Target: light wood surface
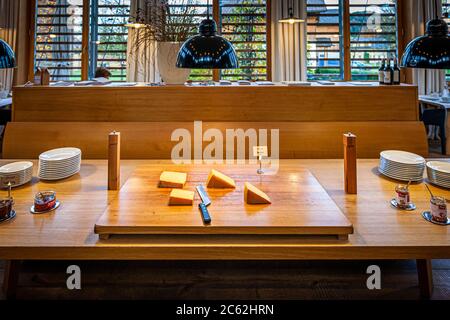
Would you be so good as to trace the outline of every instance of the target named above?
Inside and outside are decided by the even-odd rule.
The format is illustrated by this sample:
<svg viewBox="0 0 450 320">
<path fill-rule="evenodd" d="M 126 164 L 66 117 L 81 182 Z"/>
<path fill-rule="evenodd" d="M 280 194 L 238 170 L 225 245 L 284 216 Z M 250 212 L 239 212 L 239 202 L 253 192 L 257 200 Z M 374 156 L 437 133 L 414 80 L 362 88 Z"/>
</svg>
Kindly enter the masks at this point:
<svg viewBox="0 0 450 320">
<path fill-rule="evenodd" d="M 267 168 L 267 174 L 258 175 L 256 171 L 258 164 L 228 166 L 220 166 L 220 171 L 236 181 L 236 189 L 223 189 L 205 188 L 212 202 L 208 208 L 213 222 L 204 226 L 198 206 L 202 199 L 195 193 L 194 204 L 190 206 L 168 206 L 170 189 L 158 187 L 161 168 L 150 166 L 139 167 L 122 188 L 117 198 L 112 201 L 95 226 L 95 233 L 100 234 L 194 234 L 198 235 L 217 234 L 237 235 L 250 234 L 307 235 L 334 235 L 345 239 L 353 230 L 352 225 L 341 212 L 312 174 L 306 168 L 283 169 L 275 173 Z M 269 195 L 272 205 L 251 205 L 244 203 L 244 182 L 249 182 Z M 187 182 L 183 189 L 193 191 L 198 184 L 205 186 L 209 172 L 208 167 L 191 168 L 186 172 L 184 166 L 180 166 L 179 171 L 187 173 Z"/>
<path fill-rule="evenodd" d="M 351 86 L 337 85 L 332 86 L 290 87 L 285 86 L 243 87 L 193 87 L 177 86 L 155 87 L 18 87 L 14 88 L 13 113 L 13 121 L 42 122 L 78 121 L 133 122 L 156 121 L 192 121 L 196 120 L 211 121 L 329 121 L 418 121 L 418 95 L 416 86 Z"/>
<path fill-rule="evenodd" d="M 356 137 L 353 133 L 348 133 L 343 135 L 344 153 L 344 188 L 346 193 L 353 194 L 357 194 L 357 160 Z"/>
<path fill-rule="evenodd" d="M 122 159 L 170 159 L 172 149 L 179 141 L 171 141 L 171 133 L 180 127 L 189 130 L 193 140 L 194 122 L 163 122 L 129 123 L 124 122 L 112 123 L 99 122 L 94 125 L 88 122 L 80 123 L 76 122 L 60 123 L 43 122 L 39 123 L 31 122 L 12 122 L 7 125 L 3 143 L 3 158 L 37 158 L 39 154 L 50 149 L 68 146 L 78 147 L 82 150 L 84 159 L 107 159 L 108 135 L 111 131 L 121 131 L 121 149 Z M 381 150 L 398 149 L 412 152 L 427 157 L 428 151 L 425 128 L 421 122 L 406 122 L 203 122 L 203 132 L 216 127 L 226 138 L 225 129 L 267 129 L 270 136 L 271 129 L 279 129 L 279 158 L 284 159 L 307 158 L 343 158 L 342 134 L 350 131 L 358 136 L 358 158 L 377 158 Z M 204 142 L 202 147 L 206 147 L 209 142 Z M 268 140 L 269 148 L 271 140 L 269 135 Z"/>
<path fill-rule="evenodd" d="M 120 190 L 120 167 L 121 153 L 120 136 L 120 132 L 111 132 L 108 137 L 109 142 L 108 143 L 108 190 Z"/>
<path fill-rule="evenodd" d="M 34 180 L 32 184 L 12 190 L 16 205 L 17 217 L 12 221 L 0 225 L 0 259 L 111 259 L 123 260 L 168 259 L 269 259 L 316 259 L 320 260 L 349 259 L 450 259 L 450 228 L 427 223 L 421 216 L 421 212 L 429 208 L 429 196 L 423 183 L 410 185 L 411 196 L 418 209 L 410 212 L 397 211 L 389 205 L 389 201 L 394 195 L 395 182 L 380 176 L 376 170 L 378 160 L 358 160 L 358 176 L 359 186 L 358 195 L 346 195 L 343 189 L 343 160 L 318 160 L 281 160 L 281 169 L 286 170 L 304 167 L 310 170 L 353 225 L 354 232 L 345 243 L 336 243 L 335 239 L 315 239 L 284 236 L 219 236 L 211 235 L 206 238 L 192 235 L 186 236 L 115 236 L 107 241 L 100 240 L 94 233 L 94 225 L 109 204 L 116 197 L 117 192 L 107 190 L 107 161 L 83 161 L 80 174 L 61 182 L 47 183 Z M 55 212 L 41 215 L 30 215 L 29 210 L 34 195 L 38 190 L 54 189 L 63 205 Z M 133 171 L 141 165 L 170 169 L 176 169 L 167 161 L 122 161 L 122 175 L 124 183 Z M 450 199 L 450 191 L 431 186 L 432 192 Z"/>
</svg>

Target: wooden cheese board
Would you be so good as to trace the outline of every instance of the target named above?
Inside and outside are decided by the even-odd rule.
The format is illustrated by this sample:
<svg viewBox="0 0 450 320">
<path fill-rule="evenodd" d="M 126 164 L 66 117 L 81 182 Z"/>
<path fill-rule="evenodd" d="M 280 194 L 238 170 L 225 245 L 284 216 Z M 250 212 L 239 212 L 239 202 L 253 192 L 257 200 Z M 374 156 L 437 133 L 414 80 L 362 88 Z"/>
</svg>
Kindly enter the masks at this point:
<svg viewBox="0 0 450 320">
<path fill-rule="evenodd" d="M 128 235 L 159 234 L 193 234 L 197 235 L 220 234 L 224 235 L 243 234 L 268 234 L 330 236 L 335 236 L 340 239 L 347 239 L 349 234 L 353 233 L 353 226 L 329 196 L 314 176 L 306 168 L 286 169 L 280 168 L 276 174 L 257 175 L 254 165 L 237 165 L 214 167 L 232 178 L 236 181 L 236 189 L 216 189 L 206 188 L 212 203 L 208 208 L 212 219 L 211 225 L 204 225 L 198 205 L 201 201 L 196 192 L 193 206 L 168 206 L 170 188 L 158 188 L 159 176 L 165 170 L 185 172 L 189 175 L 184 189 L 195 191 L 195 187 L 200 184 L 205 185 L 211 166 L 204 165 L 192 166 L 159 166 L 145 165 L 137 168 L 119 192 L 116 198 L 112 200 L 106 210 L 95 225 L 95 231 L 103 240 L 114 234 Z M 250 205 L 245 203 L 243 193 L 245 182 L 249 182 L 267 193 L 273 202 L 268 205 Z"/>
</svg>

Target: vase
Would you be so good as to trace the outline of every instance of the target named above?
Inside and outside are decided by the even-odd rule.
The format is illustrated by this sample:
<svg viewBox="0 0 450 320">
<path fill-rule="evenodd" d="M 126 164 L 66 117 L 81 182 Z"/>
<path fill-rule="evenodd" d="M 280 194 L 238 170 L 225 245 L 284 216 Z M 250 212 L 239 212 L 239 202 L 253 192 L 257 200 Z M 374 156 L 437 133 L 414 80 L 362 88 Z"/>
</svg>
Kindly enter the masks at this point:
<svg viewBox="0 0 450 320">
<path fill-rule="evenodd" d="M 157 60 L 158 64 L 159 71 L 162 81 L 168 84 L 184 84 L 188 80 L 191 70 L 182 68 L 177 68 L 176 65 L 178 53 L 183 43 L 177 42 L 158 42 Z"/>
</svg>

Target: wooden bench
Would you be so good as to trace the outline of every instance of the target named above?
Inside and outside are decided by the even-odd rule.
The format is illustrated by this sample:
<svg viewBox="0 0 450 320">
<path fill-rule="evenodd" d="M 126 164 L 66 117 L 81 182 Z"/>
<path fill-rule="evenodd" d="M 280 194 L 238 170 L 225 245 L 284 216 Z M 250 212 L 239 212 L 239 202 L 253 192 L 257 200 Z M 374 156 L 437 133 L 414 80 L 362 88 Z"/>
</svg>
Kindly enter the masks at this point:
<svg viewBox="0 0 450 320">
<path fill-rule="evenodd" d="M 179 142 L 171 140 L 172 132 L 178 128 L 184 128 L 190 131 L 193 139 L 194 129 L 194 122 L 12 122 L 7 125 L 3 143 L 3 159 L 35 159 L 41 153 L 47 150 L 60 147 L 71 146 L 78 147 L 82 150 L 84 159 L 107 159 L 108 133 L 115 130 L 121 132 L 122 140 L 122 159 L 170 159 L 172 148 Z M 323 159 L 342 158 L 343 154 L 342 139 L 342 133 L 351 132 L 358 136 L 358 158 L 378 158 L 380 150 L 393 149 L 400 149 L 427 156 L 428 152 L 425 129 L 422 123 L 417 121 L 402 122 L 401 129 L 397 126 L 398 122 L 378 122 L 202 122 L 203 134 L 207 129 L 216 128 L 225 136 L 226 129 L 267 129 L 269 134 L 268 140 L 270 145 L 270 129 L 279 129 L 279 159 L 298 159 L 319 158 Z M 204 147 L 211 142 L 202 142 Z"/>
</svg>

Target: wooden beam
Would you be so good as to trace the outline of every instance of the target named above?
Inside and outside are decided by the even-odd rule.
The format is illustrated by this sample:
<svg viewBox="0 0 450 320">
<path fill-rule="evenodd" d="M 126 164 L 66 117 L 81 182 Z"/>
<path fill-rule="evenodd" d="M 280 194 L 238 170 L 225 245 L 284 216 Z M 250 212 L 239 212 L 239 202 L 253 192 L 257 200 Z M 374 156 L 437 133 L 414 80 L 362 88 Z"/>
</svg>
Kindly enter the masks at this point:
<svg viewBox="0 0 450 320">
<path fill-rule="evenodd" d="M 344 66 L 344 81 L 351 81 L 351 63 L 350 40 L 350 5 L 349 0 L 343 0 L 343 50 L 344 58 L 343 56 Z"/>
<path fill-rule="evenodd" d="M 5 263 L 5 269 L 3 287 L 3 291 L 7 299 L 11 300 L 16 298 L 18 281 L 19 279 L 19 274 L 20 270 L 21 262 L 20 260 L 6 260 Z"/>
<path fill-rule="evenodd" d="M 432 259 L 417 259 L 416 261 L 418 277 L 420 293 L 420 297 L 423 299 L 430 299 L 432 295 L 433 290 L 433 286 L 432 263 Z"/>
<path fill-rule="evenodd" d="M 272 81 L 272 7 L 271 0 L 267 0 L 266 3 L 266 64 L 267 70 L 266 68 L 267 79 L 268 81 Z"/>
<path fill-rule="evenodd" d="M 404 51 L 405 45 L 405 36 L 404 13 L 404 0 L 397 0 L 396 2 L 397 24 L 397 51 L 399 63 Z M 404 70 L 402 68 L 400 76 L 400 80 L 402 83 L 406 82 L 406 74 Z"/>
<path fill-rule="evenodd" d="M 34 71 L 35 49 L 36 26 L 36 9 L 37 5 L 36 0 L 31 0 L 29 4 L 30 8 L 27 8 L 28 12 L 28 17 L 30 22 L 29 35 L 28 59 L 28 70 L 27 75 L 28 81 L 32 81 L 34 77 Z"/>
<path fill-rule="evenodd" d="M 218 0 L 213 0 L 213 18 L 216 22 L 220 33 L 222 32 L 222 27 L 220 15 L 220 1 Z M 215 81 L 219 81 L 220 79 L 220 70 L 218 69 L 213 69 L 213 80 Z"/>
<path fill-rule="evenodd" d="M 83 8 L 82 31 L 82 47 L 81 60 L 82 58 L 81 65 L 81 74 L 82 80 L 88 80 L 89 74 L 89 47 L 90 37 L 89 33 L 90 23 L 90 0 L 83 0 Z"/>
</svg>

